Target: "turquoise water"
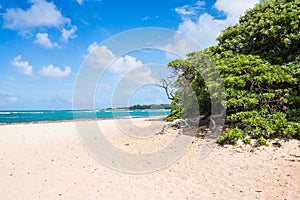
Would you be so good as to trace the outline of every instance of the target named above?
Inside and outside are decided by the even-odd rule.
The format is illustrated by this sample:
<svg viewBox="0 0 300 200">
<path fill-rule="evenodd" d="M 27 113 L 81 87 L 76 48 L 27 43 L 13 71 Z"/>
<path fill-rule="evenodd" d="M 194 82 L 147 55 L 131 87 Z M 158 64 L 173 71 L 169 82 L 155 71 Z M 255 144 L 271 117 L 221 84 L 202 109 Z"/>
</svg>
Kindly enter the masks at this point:
<svg viewBox="0 0 300 200">
<path fill-rule="evenodd" d="M 31 111 L 0 111 L 0 123 L 15 123 L 34 122 L 59 121 L 63 120 L 84 119 L 109 118 L 143 117 L 158 116 L 164 116 L 169 114 L 171 110 L 100 110 L 96 111 L 84 110 L 80 111 L 64 110 L 33 110 Z"/>
</svg>

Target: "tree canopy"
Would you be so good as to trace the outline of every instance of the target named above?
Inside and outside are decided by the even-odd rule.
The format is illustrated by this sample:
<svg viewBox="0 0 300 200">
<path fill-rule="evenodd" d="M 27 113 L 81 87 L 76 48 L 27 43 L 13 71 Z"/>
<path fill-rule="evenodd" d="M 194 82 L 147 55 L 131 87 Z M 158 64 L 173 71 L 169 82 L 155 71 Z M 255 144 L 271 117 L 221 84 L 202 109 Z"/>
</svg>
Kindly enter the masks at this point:
<svg viewBox="0 0 300 200">
<path fill-rule="evenodd" d="M 217 74 L 207 68 L 207 59 L 212 58 L 225 87 L 226 109 L 226 120 L 229 127 L 225 135 L 218 138 L 218 144 L 233 143 L 240 138 L 249 143 L 249 138 L 256 138 L 259 144 L 266 144 L 266 139 L 278 136 L 291 137 L 300 137 L 300 30 L 300 0 L 267 0 L 256 5 L 253 9 L 249 10 L 242 16 L 237 24 L 226 28 L 217 39 L 219 44 L 199 52 L 189 53 L 187 60 L 178 60 L 172 61 L 167 65 L 180 72 L 178 80 L 184 79 L 189 86 L 194 90 L 196 94 L 200 112 L 209 115 L 212 103 L 216 95 L 211 89 L 211 85 L 221 85 L 217 77 L 209 74 Z M 178 117 L 183 108 L 181 106 L 186 86 L 181 85 L 176 93 L 183 95 L 173 100 L 173 113 Z M 215 78 L 215 83 L 213 84 L 211 78 Z M 170 119 L 174 119 L 171 113 Z M 180 86 L 180 81 L 176 82 Z"/>
<path fill-rule="evenodd" d="M 292 61 L 300 55 L 300 15 L 299 17 L 300 9 L 300 0 L 268 0 L 258 4 L 252 9 L 247 11 L 244 16 L 241 16 L 238 24 L 227 27 L 217 39 L 220 44 L 216 47 L 219 52 L 231 50 L 234 54 L 247 54 L 258 55 L 273 64 L 280 64 Z"/>
</svg>

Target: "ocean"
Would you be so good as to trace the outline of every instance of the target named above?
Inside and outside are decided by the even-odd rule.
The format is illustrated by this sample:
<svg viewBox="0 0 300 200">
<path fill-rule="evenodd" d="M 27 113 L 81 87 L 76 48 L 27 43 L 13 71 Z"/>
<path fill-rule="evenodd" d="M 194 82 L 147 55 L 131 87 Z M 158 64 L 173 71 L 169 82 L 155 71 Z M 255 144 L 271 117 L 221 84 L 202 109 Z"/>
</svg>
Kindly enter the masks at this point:
<svg viewBox="0 0 300 200">
<path fill-rule="evenodd" d="M 161 116 L 165 116 L 169 114 L 171 110 L 98 110 L 94 111 L 90 110 L 35 110 L 28 110 L 26 111 L 0 111 L 0 123 L 5 124 L 18 123 L 41 122 L 61 121 L 65 120 L 84 119 L 95 119 L 97 118 L 101 119 L 114 118 L 126 118 L 130 117 L 135 118 L 142 117 Z"/>
</svg>

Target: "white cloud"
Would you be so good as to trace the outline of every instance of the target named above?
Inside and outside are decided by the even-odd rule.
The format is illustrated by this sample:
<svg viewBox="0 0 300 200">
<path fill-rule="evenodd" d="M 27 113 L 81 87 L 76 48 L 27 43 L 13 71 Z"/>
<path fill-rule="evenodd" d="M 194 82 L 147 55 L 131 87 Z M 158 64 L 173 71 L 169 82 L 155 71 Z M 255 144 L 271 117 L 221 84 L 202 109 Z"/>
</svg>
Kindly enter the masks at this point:
<svg viewBox="0 0 300 200">
<path fill-rule="evenodd" d="M 183 17 L 187 16 L 188 15 L 196 15 L 198 11 L 198 10 L 202 10 L 205 5 L 206 5 L 205 1 L 198 0 L 195 4 L 191 6 L 192 5 L 183 5 L 185 6 L 175 8 L 175 12 L 182 16 Z"/>
<path fill-rule="evenodd" d="M 82 5 L 81 4 L 85 1 L 83 0 L 76 0 L 78 4 Z"/>
<path fill-rule="evenodd" d="M 101 48 L 100 47 L 97 42 L 94 42 L 88 46 L 87 50 L 90 55 L 97 47 Z M 104 48 L 107 49 L 107 47 Z M 103 45 L 102 47 L 104 47 Z"/>
<path fill-rule="evenodd" d="M 51 64 L 47 66 L 44 66 L 40 72 L 43 76 L 46 76 L 54 78 L 60 78 L 67 77 L 71 72 L 71 67 L 67 66 L 66 66 L 64 70 L 62 70 L 58 67 L 55 67 Z"/>
<path fill-rule="evenodd" d="M 188 5 L 186 5 L 181 7 L 175 8 L 175 10 L 176 12 L 181 15 L 188 15 L 195 14 L 194 10 L 187 9 L 189 8 Z"/>
<path fill-rule="evenodd" d="M 36 43 L 46 48 L 49 48 L 58 47 L 58 44 L 56 43 L 52 43 L 52 42 L 49 38 L 47 33 L 37 33 L 36 36 L 36 40 L 33 42 Z"/>
<path fill-rule="evenodd" d="M 42 26 L 59 28 L 65 24 L 70 24 L 70 19 L 63 17 L 53 2 L 48 2 L 44 0 L 29 0 L 33 4 L 29 9 L 25 10 L 18 8 L 7 9 L 3 15 L 4 23 L 3 27 L 5 28 L 22 31 L 27 31 L 28 29 Z"/>
<path fill-rule="evenodd" d="M 199 45 L 194 40 L 189 37 L 185 37 L 187 36 L 187 34 L 183 35 L 184 34 L 175 34 L 173 38 L 173 41 L 161 47 L 163 50 L 167 51 L 167 57 L 170 59 L 174 59 L 179 56 L 184 58 L 188 53 L 199 50 L 203 47 Z"/>
<path fill-rule="evenodd" d="M 205 1 L 198 0 L 195 4 L 196 7 L 201 8 L 199 7 L 203 8 L 204 5 L 205 7 L 206 3 Z"/>
<path fill-rule="evenodd" d="M 32 5 L 28 9 L 14 8 L 7 9 L 5 13 L 2 14 L 3 20 L 3 28 L 15 30 L 19 32 L 23 36 L 32 36 L 31 32 L 35 29 L 41 29 L 45 30 L 45 28 L 54 28 L 61 31 L 62 35 L 62 40 L 67 42 L 69 38 L 74 38 L 76 37 L 75 33 L 77 28 L 71 24 L 71 19 L 64 17 L 53 2 L 49 2 L 46 0 L 28 0 Z M 35 41 L 45 47 L 50 48 L 57 46 L 53 43 L 44 35 L 37 35 L 37 40 Z M 69 29 L 65 27 L 72 27 Z"/>
<path fill-rule="evenodd" d="M 220 35 L 221 31 L 225 29 L 225 27 L 238 22 L 239 17 L 248 9 L 253 7 L 257 3 L 259 3 L 259 0 L 217 0 L 214 6 L 219 11 L 225 12 L 227 16 L 226 19 L 220 20 L 207 13 L 201 14 L 196 21 L 189 17 L 185 16 L 179 26 L 177 31 L 196 41 L 198 44 L 204 48 L 217 44 L 216 38 Z M 186 12 L 192 12 L 192 8 L 186 7 L 185 6 Z M 180 46 L 179 44 L 175 44 L 174 47 Z"/>
<path fill-rule="evenodd" d="M 77 29 L 77 28 L 76 26 L 72 26 L 72 28 L 68 30 L 64 28 L 62 30 L 62 36 L 61 36 L 63 41 L 67 42 L 69 39 L 69 38 L 73 38 L 72 39 L 77 37 L 77 35 L 75 33 Z"/>
<path fill-rule="evenodd" d="M 149 16 L 147 16 L 143 18 L 142 17 L 142 21 L 146 21 L 152 18 Z"/>
<path fill-rule="evenodd" d="M 200 46 L 204 48 L 217 44 L 216 38 L 218 37 L 220 33 L 229 23 L 225 20 L 218 20 L 206 13 L 201 15 L 200 15 L 197 21 L 195 22 L 190 19 L 186 19 L 180 24 L 178 28 L 178 32 L 183 34 L 188 37 L 196 41 Z"/>
<path fill-rule="evenodd" d="M 227 20 L 232 20 L 232 23 L 236 23 L 238 19 L 247 9 L 252 8 L 255 4 L 259 3 L 259 0 L 217 0 L 214 6 L 217 10 L 225 12 L 227 16 Z"/>
<path fill-rule="evenodd" d="M 29 63 L 28 61 L 22 61 L 22 57 L 23 56 L 19 55 L 15 57 L 12 62 L 11 62 L 13 66 L 14 66 L 24 74 L 27 75 L 33 75 L 33 71 L 32 73 L 33 68 Z"/>
<path fill-rule="evenodd" d="M 129 55 L 125 55 L 118 58 L 110 49 L 105 46 L 101 46 L 95 42 L 88 46 L 87 50 L 89 54 L 87 56 L 85 65 L 104 71 L 103 77 L 100 79 L 104 80 L 108 77 L 112 77 L 109 74 L 114 75 L 114 78 L 109 80 L 112 86 L 118 84 L 122 83 L 130 87 L 139 84 L 151 82 L 158 82 L 154 75 L 149 67 L 145 66 L 141 60 L 139 60 L 135 57 Z"/>
<path fill-rule="evenodd" d="M 139 67 L 133 70 L 125 76 L 123 80 L 126 80 L 124 81 L 125 85 L 129 82 L 134 82 L 138 84 L 143 84 L 156 83 L 160 83 L 160 81 L 156 78 L 151 76 L 152 72 L 152 71 L 149 67 L 145 66 L 141 67 Z"/>
<path fill-rule="evenodd" d="M 110 50 L 105 46 L 100 46 L 95 42 L 91 44 L 88 47 L 87 52 L 88 50 L 87 60 L 88 64 L 93 66 L 95 68 L 101 69 L 105 69 L 110 63 L 111 62 L 116 58 L 115 54 L 113 54 L 111 50 Z"/>
<path fill-rule="evenodd" d="M 89 45 L 87 50 L 89 54 L 88 55 L 87 60 L 88 64 L 89 64 L 96 68 L 103 69 L 107 68 L 108 66 L 108 70 L 112 73 L 116 74 L 123 75 L 132 70 L 138 67 L 144 66 L 143 65 L 143 63 L 136 58 L 131 56 L 127 55 L 117 58 L 117 56 L 109 49 L 105 46 L 100 46 L 95 42 L 90 45 Z"/>
<path fill-rule="evenodd" d="M 161 83 L 160 82 L 157 78 L 151 76 L 152 72 L 152 71 L 149 67 L 145 66 L 141 67 L 139 67 L 129 72 L 116 82 L 111 100 L 112 102 L 112 106 L 117 108 L 120 104 L 124 106 L 128 105 L 129 101 L 140 88 L 144 86 L 148 86 L 152 85 L 152 86 L 152 88 L 158 86 L 153 86 L 153 85 L 157 85 Z M 152 97 L 153 95 L 153 90 L 152 92 L 146 94 L 145 93 L 143 97 L 148 99 Z"/>
<path fill-rule="evenodd" d="M 112 73 L 119 74 L 124 74 L 136 68 L 143 66 L 143 63 L 140 61 L 135 57 L 129 56 L 130 55 L 126 55 L 124 56 L 119 58 L 113 63 L 109 69 Z"/>
</svg>

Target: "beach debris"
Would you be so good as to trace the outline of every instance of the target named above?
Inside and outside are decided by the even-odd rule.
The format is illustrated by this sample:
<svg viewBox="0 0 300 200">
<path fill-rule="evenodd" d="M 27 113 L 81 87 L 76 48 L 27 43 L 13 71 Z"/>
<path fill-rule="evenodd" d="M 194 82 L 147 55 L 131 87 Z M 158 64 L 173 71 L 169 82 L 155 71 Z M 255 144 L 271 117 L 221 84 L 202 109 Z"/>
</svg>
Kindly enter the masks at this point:
<svg viewBox="0 0 300 200">
<path fill-rule="evenodd" d="M 198 117 L 187 119 L 177 119 L 172 122 L 167 122 L 164 126 L 163 128 L 172 128 L 170 127 L 178 129 L 181 128 L 185 128 L 193 126 L 199 126 L 199 122 L 205 117 L 203 116 L 198 116 Z"/>
<path fill-rule="evenodd" d="M 282 147 L 282 144 L 277 141 L 272 143 L 273 146 L 278 148 Z"/>
<path fill-rule="evenodd" d="M 289 154 L 288 158 L 285 158 L 285 160 L 292 162 L 300 162 L 300 155 L 293 154 Z"/>
<path fill-rule="evenodd" d="M 163 125 L 162 130 L 157 133 L 158 134 L 165 134 L 169 133 L 168 129 L 180 129 L 179 134 L 181 134 L 186 135 L 186 134 L 199 137 L 204 137 L 208 132 L 212 133 L 216 133 L 221 128 L 217 126 L 217 124 L 216 120 L 218 120 L 219 115 L 213 115 L 206 117 L 203 115 L 192 118 L 186 119 L 177 119 L 171 122 L 167 122 Z"/>
</svg>

